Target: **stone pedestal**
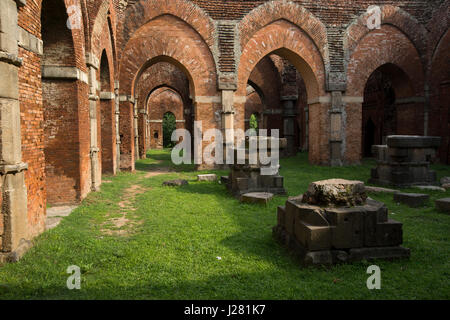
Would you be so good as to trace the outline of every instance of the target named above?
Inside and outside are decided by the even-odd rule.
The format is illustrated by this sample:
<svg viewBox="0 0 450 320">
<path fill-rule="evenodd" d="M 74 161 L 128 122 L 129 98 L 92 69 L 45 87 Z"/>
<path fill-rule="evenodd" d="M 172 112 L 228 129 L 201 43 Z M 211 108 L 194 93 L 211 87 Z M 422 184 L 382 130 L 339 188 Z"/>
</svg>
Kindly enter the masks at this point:
<svg viewBox="0 0 450 320">
<path fill-rule="evenodd" d="M 240 196 L 247 193 L 262 192 L 277 194 L 286 194 L 284 187 L 284 178 L 280 176 L 277 168 L 269 175 L 265 174 L 262 170 L 270 168 L 270 164 L 266 165 L 261 164 L 259 156 L 259 144 L 256 152 L 257 162 L 252 165 L 250 160 L 252 156 L 250 153 L 248 140 L 245 149 L 234 149 L 234 165 L 231 166 L 231 171 L 227 183 L 227 187 L 235 197 L 241 198 Z M 238 153 L 245 153 L 245 164 L 238 164 Z M 268 154 L 271 155 L 272 149 L 271 138 L 264 138 L 268 140 L 267 146 L 268 150 Z M 287 143 L 285 139 L 279 139 L 279 148 L 284 149 Z M 259 142 L 261 137 L 251 137 L 251 139 L 257 139 Z"/>
<path fill-rule="evenodd" d="M 295 108 L 295 103 L 299 97 L 296 96 L 286 96 L 282 98 L 283 110 L 283 133 L 287 144 L 283 151 L 283 156 L 295 156 L 298 150 L 295 145 L 295 123 L 297 114 Z"/>
<path fill-rule="evenodd" d="M 331 264 L 361 260 L 407 258 L 410 254 L 410 250 L 402 247 L 402 224 L 388 218 L 388 210 L 384 204 L 367 198 L 363 182 L 358 181 L 336 180 L 327 180 L 311 184 L 307 192 L 302 196 L 288 199 L 285 206 L 278 207 L 278 224 L 272 229 L 275 238 L 294 252 L 300 259 L 303 264 Z"/>
<path fill-rule="evenodd" d="M 373 146 L 373 151 L 376 156 L 377 162 L 377 167 L 372 169 L 370 183 L 403 187 L 415 185 L 433 185 L 437 184 L 436 173 L 430 169 L 430 164 L 435 157 L 437 148 L 440 146 L 441 137 L 415 136 L 387 136 L 387 145 L 383 145 Z"/>
</svg>

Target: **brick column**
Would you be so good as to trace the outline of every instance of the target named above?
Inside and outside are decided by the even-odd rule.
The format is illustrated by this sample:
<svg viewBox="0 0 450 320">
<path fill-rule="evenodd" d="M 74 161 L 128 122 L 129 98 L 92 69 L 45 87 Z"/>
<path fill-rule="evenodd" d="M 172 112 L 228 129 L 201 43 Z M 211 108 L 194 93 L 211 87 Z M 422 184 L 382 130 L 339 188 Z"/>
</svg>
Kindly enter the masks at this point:
<svg viewBox="0 0 450 320">
<path fill-rule="evenodd" d="M 139 118 L 138 111 L 138 97 L 135 97 L 134 106 L 133 105 L 134 124 L 134 140 L 135 148 L 134 146 L 135 156 L 135 160 L 136 160 L 140 159 L 139 150 L 139 131 L 138 122 Z"/>
<path fill-rule="evenodd" d="M 228 154 L 226 150 L 231 150 L 234 144 L 234 113 L 235 115 L 234 106 L 234 90 L 222 90 L 222 131 L 224 139 L 224 143 L 225 147 L 224 152 L 224 157 L 234 157 L 234 154 Z"/>
<path fill-rule="evenodd" d="M 24 173 L 28 165 L 22 162 L 20 113 L 18 79 L 18 69 L 23 62 L 18 56 L 18 41 L 19 37 L 17 21 L 18 17 L 18 6 L 24 5 L 25 1 L 3 0 L 0 9 L 0 73 L 2 77 L 0 84 L 0 186 L 1 190 L 0 201 L 1 206 L 0 221 L 0 264 L 9 261 L 17 261 L 21 256 L 31 245 L 27 228 L 28 223 L 27 214 L 27 194 Z"/>
<path fill-rule="evenodd" d="M 330 162 L 331 166 L 343 166 L 343 151 L 342 151 L 344 136 L 343 115 L 343 111 L 342 92 L 338 91 L 333 91 L 331 98 L 330 123 Z"/>
<path fill-rule="evenodd" d="M 88 74 L 89 82 L 89 99 L 90 121 L 90 146 L 91 168 L 91 174 L 92 178 L 91 191 L 98 191 L 100 187 L 101 183 L 101 165 L 99 159 L 98 132 L 98 123 L 97 112 L 99 97 L 97 93 L 98 85 L 97 76 L 97 72 L 99 68 L 99 64 L 98 60 L 92 54 L 88 54 L 87 57 Z"/>
<path fill-rule="evenodd" d="M 309 149 L 309 107 L 308 105 L 304 107 L 305 117 L 305 133 L 303 147 L 302 151 L 308 151 Z"/>
<path fill-rule="evenodd" d="M 146 109 L 144 108 L 143 108 L 139 110 L 139 114 L 141 115 L 142 130 L 141 131 L 141 141 L 142 145 L 141 148 L 142 152 L 140 152 L 141 157 L 145 159 L 146 158 L 146 154 L 149 136 L 148 129 L 148 114 Z"/>
<path fill-rule="evenodd" d="M 120 134 L 119 124 L 120 118 L 120 105 L 119 86 L 119 82 L 115 81 L 114 85 L 115 85 L 114 89 L 115 97 L 115 123 L 116 145 L 116 172 L 120 172 L 120 147 L 121 143 Z"/>
<path fill-rule="evenodd" d="M 135 170 L 135 147 L 134 134 L 135 136 L 134 127 L 134 106 L 135 102 L 134 98 L 130 95 L 120 95 L 120 134 L 122 135 L 121 142 L 121 163 L 120 165 L 122 170 L 134 172 Z"/>
</svg>

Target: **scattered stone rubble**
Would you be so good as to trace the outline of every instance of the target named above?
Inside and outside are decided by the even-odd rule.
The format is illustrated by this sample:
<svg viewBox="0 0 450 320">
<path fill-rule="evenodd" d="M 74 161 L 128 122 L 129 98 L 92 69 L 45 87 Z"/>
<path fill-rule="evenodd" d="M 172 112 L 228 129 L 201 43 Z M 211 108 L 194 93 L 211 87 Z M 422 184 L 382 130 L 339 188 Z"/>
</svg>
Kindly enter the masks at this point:
<svg viewBox="0 0 450 320">
<path fill-rule="evenodd" d="M 232 165 L 230 174 L 227 183 L 227 187 L 235 197 L 241 198 L 242 195 L 250 193 L 286 194 L 284 187 L 284 178 L 279 173 L 279 168 L 274 168 L 274 172 L 270 175 L 263 175 L 261 170 L 270 168 L 270 165 L 265 165 L 261 164 L 259 156 L 256 164 L 250 164 L 250 153 L 247 141 L 245 151 L 245 164 L 238 164 L 237 158 L 238 152 L 243 150 L 238 149 L 234 149 L 234 154 L 235 158 L 234 165 Z M 261 141 L 260 139 L 267 139 L 268 154 L 271 156 L 273 142 L 275 138 L 267 137 L 251 137 L 251 139 L 257 139 Z M 278 144 L 281 151 L 286 147 L 286 139 L 280 139 Z M 258 147 L 257 154 L 259 155 L 259 149 L 260 145 L 258 142 Z"/>
</svg>

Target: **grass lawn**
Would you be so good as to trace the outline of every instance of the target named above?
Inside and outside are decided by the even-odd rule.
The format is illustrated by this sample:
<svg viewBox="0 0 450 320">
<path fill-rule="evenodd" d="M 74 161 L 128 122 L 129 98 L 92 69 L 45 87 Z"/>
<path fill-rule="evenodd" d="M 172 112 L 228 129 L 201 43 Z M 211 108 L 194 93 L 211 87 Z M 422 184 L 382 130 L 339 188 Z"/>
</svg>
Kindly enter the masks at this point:
<svg viewBox="0 0 450 320">
<path fill-rule="evenodd" d="M 267 206 L 241 204 L 229 195 L 222 184 L 195 181 L 198 173 L 190 166 L 176 167 L 170 163 L 170 152 L 166 151 L 150 151 L 148 158 L 137 162 L 135 174 L 121 173 L 116 176 L 105 176 L 100 192 L 90 194 L 77 209 L 58 226 L 35 239 L 35 245 L 20 262 L 0 267 L 0 299 L 450 299 L 450 215 L 435 212 L 433 204 L 436 198 L 450 197 L 450 192 L 428 192 L 432 199 L 424 208 L 414 209 L 394 203 L 390 194 L 370 194 L 373 198 L 385 202 L 390 210 L 390 217 L 404 223 L 404 246 L 411 248 L 411 259 L 396 262 L 376 261 L 325 267 L 300 268 L 285 248 L 272 239 L 272 228 L 276 223 L 276 207 L 285 203 L 287 197 L 277 197 Z M 293 158 L 283 159 L 281 173 L 285 178 L 285 186 L 290 196 L 303 193 L 310 182 L 330 178 L 367 180 L 375 161 L 365 161 L 362 166 L 335 168 L 312 166 L 308 164 L 306 153 Z M 66 283 L 68 275 L 65 270 L 72 265 L 80 266 L 82 271 L 81 290 L 67 290 Z M 376 263 L 381 269 L 381 290 L 367 290 L 367 267 Z M 182 178 L 189 180 L 190 185 L 176 188 L 161 187 L 164 180 Z M 450 166 L 435 166 L 439 176 L 450 176 Z M 179 172 L 151 172 L 160 167 L 170 168 Z M 208 171 L 223 175 L 225 171 Z"/>
</svg>

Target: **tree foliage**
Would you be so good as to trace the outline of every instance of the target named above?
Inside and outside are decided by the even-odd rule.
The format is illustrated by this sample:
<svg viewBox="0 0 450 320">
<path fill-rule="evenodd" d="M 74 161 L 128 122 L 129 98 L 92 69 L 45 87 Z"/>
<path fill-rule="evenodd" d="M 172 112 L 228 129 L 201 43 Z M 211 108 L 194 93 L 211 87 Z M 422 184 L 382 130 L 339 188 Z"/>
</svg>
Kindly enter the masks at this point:
<svg viewBox="0 0 450 320">
<path fill-rule="evenodd" d="M 175 143 L 171 141 L 171 137 L 174 130 L 176 130 L 176 119 L 173 113 L 169 112 L 168 112 L 164 114 L 163 121 L 163 144 L 164 148 L 172 148 L 175 144 Z"/>
</svg>

